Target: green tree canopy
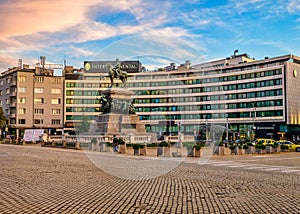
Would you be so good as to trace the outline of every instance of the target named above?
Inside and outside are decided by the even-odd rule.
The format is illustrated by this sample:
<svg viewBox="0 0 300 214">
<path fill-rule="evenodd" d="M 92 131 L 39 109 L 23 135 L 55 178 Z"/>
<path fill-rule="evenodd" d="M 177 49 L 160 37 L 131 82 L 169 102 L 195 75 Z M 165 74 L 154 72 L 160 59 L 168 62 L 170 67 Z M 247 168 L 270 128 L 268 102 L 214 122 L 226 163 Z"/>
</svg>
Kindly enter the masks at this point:
<svg viewBox="0 0 300 214">
<path fill-rule="evenodd" d="M 78 134 L 88 132 L 90 127 L 90 122 L 89 122 L 87 117 L 83 116 L 81 117 L 81 121 L 80 123 L 76 125 L 75 130 L 76 133 Z"/>
<path fill-rule="evenodd" d="M 4 127 L 6 123 L 6 118 L 4 114 L 4 112 L 1 106 L 0 109 L 0 128 Z"/>
</svg>

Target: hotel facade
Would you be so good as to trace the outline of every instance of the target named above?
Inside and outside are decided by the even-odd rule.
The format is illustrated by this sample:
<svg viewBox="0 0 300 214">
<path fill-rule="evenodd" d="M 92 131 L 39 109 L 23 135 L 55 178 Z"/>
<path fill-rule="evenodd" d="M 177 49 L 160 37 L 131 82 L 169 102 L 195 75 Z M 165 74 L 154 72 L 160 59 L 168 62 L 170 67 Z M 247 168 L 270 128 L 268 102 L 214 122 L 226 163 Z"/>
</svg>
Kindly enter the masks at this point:
<svg viewBox="0 0 300 214">
<path fill-rule="evenodd" d="M 125 86 L 121 86 L 121 82 L 116 80 L 116 86 L 127 88 L 136 93 L 132 98 L 136 111 L 148 132 L 156 132 L 158 137 L 164 135 L 175 135 L 179 133 L 185 135 L 194 135 L 203 139 L 208 126 L 223 127 L 228 127 L 229 135 L 228 139 L 263 137 L 278 139 L 284 137 L 293 140 L 299 140 L 300 132 L 300 104 L 298 95 L 300 91 L 300 58 L 293 55 L 288 55 L 256 60 L 245 54 L 235 54 L 230 57 L 205 63 L 193 65 L 188 62 L 178 66 L 173 63 L 166 67 L 155 71 L 146 71 L 138 61 L 129 61 L 121 62 L 122 69 L 128 71 L 128 78 Z M 116 61 L 93 61 L 84 63 L 84 68 L 75 72 L 71 69 L 65 71 L 65 111 L 64 126 L 65 132 L 73 132 L 76 128 L 76 124 L 80 124 L 83 118 L 91 122 L 95 120 L 95 116 L 101 114 L 99 98 L 102 90 L 107 89 L 110 85 L 107 65 L 116 63 Z"/>
</svg>

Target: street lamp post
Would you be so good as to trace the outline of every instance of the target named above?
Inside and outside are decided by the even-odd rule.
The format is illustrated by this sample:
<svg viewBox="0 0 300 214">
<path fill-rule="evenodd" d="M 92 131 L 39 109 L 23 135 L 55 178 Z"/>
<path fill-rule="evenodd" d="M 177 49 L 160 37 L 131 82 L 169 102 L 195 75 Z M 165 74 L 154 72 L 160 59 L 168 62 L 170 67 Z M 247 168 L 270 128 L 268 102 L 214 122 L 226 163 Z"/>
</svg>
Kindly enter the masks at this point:
<svg viewBox="0 0 300 214">
<path fill-rule="evenodd" d="M 180 127 L 181 129 L 181 123 L 179 122 L 177 123 L 178 127 L 178 143 L 177 147 L 182 148 L 181 136 L 181 132 Z"/>
<path fill-rule="evenodd" d="M 253 124 L 252 125 L 252 133 L 251 140 L 254 140 L 255 138 L 255 127 L 256 129 L 255 125 L 256 115 L 256 110 L 255 106 L 256 102 L 254 102 L 252 103 L 253 113 L 254 113 L 253 116 L 252 120 Z M 252 114 L 251 115 L 252 117 Z"/>
<path fill-rule="evenodd" d="M 229 129 L 228 118 L 226 118 L 226 143 L 228 143 L 228 139 L 229 141 L 228 137 L 229 139 L 228 127 Z"/>
</svg>

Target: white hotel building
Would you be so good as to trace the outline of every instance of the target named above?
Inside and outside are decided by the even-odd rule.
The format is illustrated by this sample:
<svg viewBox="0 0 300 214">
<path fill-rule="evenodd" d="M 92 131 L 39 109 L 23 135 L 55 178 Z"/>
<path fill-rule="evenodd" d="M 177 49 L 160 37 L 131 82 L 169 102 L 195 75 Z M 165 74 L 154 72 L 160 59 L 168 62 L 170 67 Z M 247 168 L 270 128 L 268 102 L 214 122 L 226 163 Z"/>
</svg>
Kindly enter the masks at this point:
<svg viewBox="0 0 300 214">
<path fill-rule="evenodd" d="M 136 112 L 145 124 L 148 132 L 154 132 L 158 134 L 177 134 L 179 122 L 181 133 L 192 135 L 199 134 L 203 138 L 205 126 L 214 125 L 229 126 L 231 131 L 230 138 L 249 137 L 251 133 L 255 133 L 256 137 L 267 137 L 278 138 L 283 136 L 293 140 L 299 140 L 300 132 L 300 104 L 299 100 L 300 86 L 300 58 L 293 55 L 288 55 L 258 60 L 251 58 L 246 54 L 234 55 L 228 58 L 190 66 L 189 62 L 179 66 L 173 64 L 158 71 L 145 71 L 137 61 L 124 62 L 123 66 L 128 72 L 128 78 L 125 87 L 135 92 L 133 99 Z M 98 62 L 85 62 L 85 69 L 75 73 L 71 70 L 65 72 L 65 132 L 73 130 L 76 123 L 80 122 L 83 116 L 92 121 L 99 114 L 100 104 L 98 100 L 100 92 L 108 87 L 110 83 L 106 66 L 108 62 L 96 61 Z"/>
</svg>

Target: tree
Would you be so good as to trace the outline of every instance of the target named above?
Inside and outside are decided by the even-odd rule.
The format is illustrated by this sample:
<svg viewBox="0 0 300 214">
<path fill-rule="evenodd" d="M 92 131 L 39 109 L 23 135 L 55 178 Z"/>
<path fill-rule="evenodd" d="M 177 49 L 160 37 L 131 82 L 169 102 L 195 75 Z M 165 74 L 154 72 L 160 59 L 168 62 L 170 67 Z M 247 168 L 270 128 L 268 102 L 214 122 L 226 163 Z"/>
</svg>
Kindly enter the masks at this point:
<svg viewBox="0 0 300 214">
<path fill-rule="evenodd" d="M 80 123 L 76 125 L 75 130 L 76 133 L 78 134 L 86 132 L 88 132 L 90 127 L 90 122 L 89 122 L 87 117 L 83 116 L 81 117 L 81 121 Z"/>
<path fill-rule="evenodd" d="M 4 114 L 4 112 L 1 106 L 0 109 L 0 128 L 4 127 L 6 123 L 6 118 Z"/>
</svg>

